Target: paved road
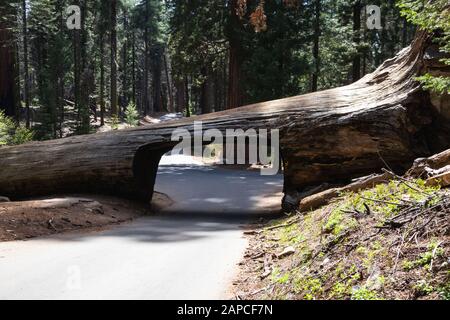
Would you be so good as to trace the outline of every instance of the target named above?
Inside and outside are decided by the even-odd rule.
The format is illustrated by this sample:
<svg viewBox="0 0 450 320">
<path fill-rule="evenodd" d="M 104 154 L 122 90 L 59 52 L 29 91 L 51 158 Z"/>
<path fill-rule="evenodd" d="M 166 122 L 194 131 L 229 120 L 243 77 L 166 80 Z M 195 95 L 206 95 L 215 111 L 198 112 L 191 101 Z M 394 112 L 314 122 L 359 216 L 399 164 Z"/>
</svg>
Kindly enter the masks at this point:
<svg viewBox="0 0 450 320">
<path fill-rule="evenodd" d="M 280 176 L 262 177 L 256 172 L 239 171 L 202 166 L 178 157 L 164 159 L 158 176 L 156 189 L 169 195 L 176 201 L 175 205 L 156 216 L 142 218 L 107 231 L 82 235 L 78 234 L 68 234 L 50 238 L 43 238 L 25 242 L 0 243 L 0 299 L 214 299 L 227 298 L 232 279 L 237 271 L 236 265 L 240 260 L 247 244 L 242 235 L 241 226 L 268 210 L 263 208 L 271 203 L 270 196 L 281 191 L 282 180 Z"/>
</svg>

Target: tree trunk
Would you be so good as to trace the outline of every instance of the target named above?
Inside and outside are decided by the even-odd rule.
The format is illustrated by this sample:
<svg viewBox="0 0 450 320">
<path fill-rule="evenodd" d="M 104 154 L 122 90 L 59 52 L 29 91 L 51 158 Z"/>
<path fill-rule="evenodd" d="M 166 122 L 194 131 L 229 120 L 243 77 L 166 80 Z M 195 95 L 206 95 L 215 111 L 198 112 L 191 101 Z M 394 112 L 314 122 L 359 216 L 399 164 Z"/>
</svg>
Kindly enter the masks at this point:
<svg viewBox="0 0 450 320">
<path fill-rule="evenodd" d="M 3 147 L 0 154 L 0 194 L 14 199 L 63 192 L 106 192 L 148 201 L 152 198 L 154 184 L 160 158 L 178 143 L 171 140 L 173 130 L 183 128 L 192 133 L 194 121 L 203 121 L 203 130 L 218 129 L 226 135 L 228 129 L 280 129 L 280 153 L 284 164 L 285 194 L 284 203 L 297 205 L 302 194 L 311 187 L 325 183 L 342 183 L 354 178 L 377 172 L 387 164 L 400 172 L 409 168 L 416 158 L 427 156 L 449 148 L 450 143 L 449 124 L 433 107 L 429 94 L 421 90 L 415 77 L 428 71 L 424 57 L 429 58 L 428 49 L 432 44 L 431 38 L 424 33 L 419 33 L 414 43 L 395 57 L 387 61 L 376 71 L 357 82 L 345 87 L 243 107 L 237 110 L 230 110 L 172 122 L 121 131 L 74 137 L 52 141 L 37 142 L 14 147 Z M 438 146 L 434 141 L 442 141 Z"/>
<path fill-rule="evenodd" d="M 104 39 L 103 35 L 100 35 L 100 88 L 100 110 L 101 126 L 105 126 L 105 113 L 106 111 L 105 104 L 105 56 L 104 58 L 105 50 L 105 46 Z"/>
<path fill-rule="evenodd" d="M 60 137 L 61 139 L 64 135 L 65 108 L 65 72 L 63 63 L 59 63 L 57 70 L 58 86 L 57 103 L 59 114 L 59 126 L 58 124 Z M 63 0 L 58 0 L 59 10 L 59 39 L 61 40 L 64 36 L 63 31 L 65 26 L 64 25 L 65 20 L 64 17 L 64 12 Z M 64 61 L 63 55 L 61 55 L 61 59 L 60 62 Z M 29 79 L 28 74 L 26 77 Z M 26 67 L 26 73 L 28 70 Z M 62 50 L 62 48 L 59 49 Z M 27 112 L 28 115 L 28 109 Z"/>
<path fill-rule="evenodd" d="M 204 67 L 202 70 L 202 75 L 204 78 L 204 80 L 201 86 L 200 103 L 200 109 L 202 113 L 203 114 L 207 114 L 212 112 L 213 108 L 213 101 L 211 77 L 211 73 L 209 69 L 209 67 Z"/>
<path fill-rule="evenodd" d="M 191 97 L 189 91 L 189 78 L 190 77 L 186 76 L 184 81 L 185 91 L 184 89 L 185 95 L 185 103 L 186 103 L 185 107 L 186 113 L 186 117 L 191 117 L 190 102 Z"/>
<path fill-rule="evenodd" d="M 168 108 L 169 112 L 173 112 L 174 111 L 173 98 L 173 91 L 172 84 L 167 56 L 167 55 L 165 48 L 163 52 L 164 66 L 166 79 L 167 83 L 168 95 Z"/>
<path fill-rule="evenodd" d="M 12 30 L 14 23 L 15 15 L 13 11 L 13 6 L 9 7 L 9 4 L 0 4 L 0 8 L 2 13 L 0 20 L 0 110 L 4 111 L 6 115 L 15 118 L 18 122 L 19 118 L 17 110 L 18 103 L 17 96 L 17 79 L 15 78 L 17 66 L 15 45 Z"/>
<path fill-rule="evenodd" d="M 229 47 L 229 60 L 228 103 L 227 109 L 236 108 L 242 106 L 243 101 L 242 96 L 241 79 L 242 57 L 242 49 L 238 31 L 243 27 L 236 11 L 238 7 L 238 0 L 230 0 L 230 20 L 228 33 Z"/>
<path fill-rule="evenodd" d="M 80 68 L 81 70 L 80 61 L 80 30 L 73 30 L 73 50 L 74 58 L 73 56 L 74 62 L 74 105 L 75 111 L 79 110 L 80 102 L 80 87 L 81 75 Z"/>
<path fill-rule="evenodd" d="M 113 116 L 118 116 L 118 108 L 117 85 L 117 0 L 111 0 L 111 26 L 110 24 L 111 31 L 111 37 L 110 41 L 111 45 L 111 83 L 110 87 L 111 91 L 111 112 Z"/>
<path fill-rule="evenodd" d="M 318 81 L 320 69 L 320 47 L 319 49 L 320 41 L 320 32 L 321 34 L 320 26 L 321 4 L 321 0 L 315 0 L 315 12 L 314 35 L 313 53 L 314 65 L 314 71 L 312 77 L 312 84 L 311 91 L 315 93 L 318 89 Z"/>
<path fill-rule="evenodd" d="M 132 32 L 132 100 L 135 105 L 137 105 L 136 96 L 136 43 L 135 32 Z"/>
<path fill-rule="evenodd" d="M 175 110 L 177 113 L 182 112 L 185 110 L 186 105 L 185 86 L 185 81 L 182 79 L 178 79 L 175 81 L 176 97 L 176 103 Z"/>
<path fill-rule="evenodd" d="M 359 46 L 361 42 L 361 1 L 357 0 L 353 7 L 353 29 L 354 35 L 353 42 L 357 48 L 357 52 L 353 60 L 352 77 L 353 82 L 358 81 L 361 77 L 361 58 Z"/>
<path fill-rule="evenodd" d="M 123 25 L 124 29 L 125 37 L 122 48 L 122 93 L 121 104 L 122 110 L 125 110 L 128 105 L 129 101 L 128 86 L 128 57 L 129 35 L 129 30 L 128 15 L 126 10 L 124 8 L 123 13 Z"/>
<path fill-rule="evenodd" d="M 30 82 L 29 71 L 28 48 L 28 23 L 27 15 L 26 0 L 22 0 L 22 12 L 23 34 L 23 44 L 24 78 L 24 96 L 26 112 L 26 128 L 30 128 Z"/>
<path fill-rule="evenodd" d="M 145 4 L 146 6 L 146 10 L 145 14 L 146 20 L 144 30 L 144 56 L 145 54 L 144 61 L 144 79 L 143 100 L 143 104 L 144 114 L 146 115 L 150 113 L 149 85 L 150 59 L 149 35 L 149 27 L 148 25 L 150 17 L 149 9 L 149 0 L 146 0 Z"/>
<path fill-rule="evenodd" d="M 161 95 L 161 83 L 162 65 L 161 61 L 162 55 L 161 49 L 158 45 L 153 51 L 153 69 L 152 67 L 153 75 L 153 111 L 156 112 L 161 112 L 163 111 Z"/>
</svg>

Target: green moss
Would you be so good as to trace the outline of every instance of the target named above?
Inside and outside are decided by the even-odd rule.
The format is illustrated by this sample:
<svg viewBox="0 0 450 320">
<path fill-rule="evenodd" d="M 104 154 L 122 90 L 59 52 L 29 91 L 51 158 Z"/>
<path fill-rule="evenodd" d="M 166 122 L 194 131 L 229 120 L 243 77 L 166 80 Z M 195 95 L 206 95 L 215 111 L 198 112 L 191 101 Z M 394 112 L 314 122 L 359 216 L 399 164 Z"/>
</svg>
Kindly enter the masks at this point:
<svg viewBox="0 0 450 320">
<path fill-rule="evenodd" d="M 361 280 L 361 275 L 356 265 L 352 265 L 346 270 L 343 266 L 339 266 L 335 272 L 336 276 L 341 280 L 336 282 L 332 288 L 330 294 L 330 298 L 335 299 L 343 299 L 348 297 L 352 295 L 352 287 Z"/>
<path fill-rule="evenodd" d="M 360 288 L 355 290 L 353 290 L 351 299 L 354 300 L 382 300 L 382 298 L 378 296 L 378 293 L 365 287 Z"/>
<path fill-rule="evenodd" d="M 304 241 L 305 240 L 305 236 L 300 233 L 299 230 L 299 226 L 296 224 L 290 226 L 282 228 L 279 230 L 278 235 L 280 239 L 280 243 L 285 246 L 298 244 Z"/>
<path fill-rule="evenodd" d="M 428 246 L 428 250 L 424 253 L 420 254 L 418 259 L 412 261 L 408 260 L 403 261 L 403 266 L 404 270 L 409 271 L 419 267 L 424 267 L 425 269 L 429 269 L 432 260 L 443 256 L 444 254 L 444 249 L 439 247 L 439 243 L 435 242 L 437 241 L 432 241 Z"/>
<path fill-rule="evenodd" d="M 358 224 L 357 220 L 350 216 L 349 214 L 345 213 L 345 211 L 349 210 L 349 203 L 345 203 L 334 210 L 333 210 L 324 227 L 324 232 L 334 234 L 332 235 L 338 236 L 351 229 L 357 228 Z"/>
<path fill-rule="evenodd" d="M 405 183 L 401 181 L 392 181 L 358 193 L 345 193 L 340 200 L 320 210 L 308 213 L 301 217 L 299 221 L 292 225 L 265 231 L 268 240 L 279 247 L 294 246 L 297 252 L 291 257 L 296 267 L 285 271 L 286 265 L 274 269 L 269 279 L 276 289 L 267 296 L 271 298 L 284 296 L 290 299 L 294 297 L 307 300 L 324 299 L 378 300 L 384 297 L 383 289 L 387 280 L 383 276 L 371 277 L 366 281 L 365 275 L 372 274 L 376 266 L 393 267 L 394 261 L 388 247 L 391 239 L 380 234 L 363 243 L 338 263 L 338 256 L 344 255 L 345 244 L 350 244 L 351 249 L 360 236 L 365 238 L 372 232 L 363 228 L 367 224 L 371 226 L 376 222 L 383 223 L 397 214 L 413 201 L 425 209 L 440 200 L 442 196 L 438 188 L 427 187 L 422 179 Z M 446 254 L 437 241 L 431 241 L 426 252 L 404 261 L 403 266 L 407 271 L 419 267 L 427 268 L 433 260 Z M 418 282 L 409 287 L 420 294 L 438 293 L 443 297 L 449 297 L 449 286 L 437 283 L 429 279 L 429 283 Z M 334 269 L 322 274 L 319 269 L 323 270 L 322 262 L 325 258 L 337 264 Z M 292 222 L 294 218 L 274 221 L 272 226 Z"/>
<path fill-rule="evenodd" d="M 284 284 L 288 282 L 290 278 L 290 274 L 289 273 L 285 273 L 285 274 L 277 279 L 277 283 L 282 284 Z"/>
<path fill-rule="evenodd" d="M 420 296 L 425 296 L 430 294 L 434 292 L 434 290 L 433 286 L 429 284 L 426 280 L 421 280 L 417 282 L 417 283 L 413 288 L 417 295 Z"/>
<path fill-rule="evenodd" d="M 419 179 L 406 183 L 394 180 L 386 184 L 380 184 L 373 188 L 368 190 L 361 191 L 358 193 L 349 193 L 345 194 L 348 198 L 346 205 L 348 209 L 363 212 L 367 212 L 367 206 L 375 211 L 384 218 L 388 218 L 393 216 L 399 212 L 402 207 L 403 203 L 411 201 L 416 202 L 425 202 L 425 200 L 430 200 L 427 205 L 430 206 L 440 200 L 439 196 L 429 199 L 429 197 L 439 191 L 440 187 L 427 187 L 424 180 Z"/>
<path fill-rule="evenodd" d="M 437 290 L 442 299 L 446 300 L 450 300 L 450 281 L 446 281 L 448 282 L 442 286 L 437 289 L 439 290 Z"/>
<path fill-rule="evenodd" d="M 308 300 L 313 300 L 318 299 L 323 292 L 322 282 L 320 279 L 311 277 L 301 277 L 294 279 L 293 284 L 295 293 L 303 295 L 303 299 Z"/>
<path fill-rule="evenodd" d="M 346 285 L 342 283 L 338 282 L 339 283 L 335 283 L 332 289 L 331 288 L 330 298 L 337 299 L 343 299 L 347 296 L 349 295 L 349 287 Z"/>
</svg>

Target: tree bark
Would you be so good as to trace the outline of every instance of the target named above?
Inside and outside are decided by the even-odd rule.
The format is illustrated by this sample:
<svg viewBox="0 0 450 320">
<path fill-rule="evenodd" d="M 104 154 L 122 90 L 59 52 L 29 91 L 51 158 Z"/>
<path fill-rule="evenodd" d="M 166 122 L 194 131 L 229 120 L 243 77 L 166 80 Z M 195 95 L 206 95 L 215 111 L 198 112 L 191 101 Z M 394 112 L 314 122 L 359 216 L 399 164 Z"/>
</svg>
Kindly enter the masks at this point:
<svg viewBox="0 0 450 320">
<path fill-rule="evenodd" d="M 415 42 L 392 59 L 388 60 L 375 72 L 348 86 L 310 94 L 243 107 L 237 110 L 230 110 L 172 122 L 120 131 L 75 137 L 2 148 L 0 154 L 0 194 L 14 199 L 58 192 L 105 192 L 148 201 L 152 196 L 160 157 L 179 143 L 171 140 L 173 130 L 183 128 L 192 133 L 194 121 L 203 121 L 203 130 L 218 129 L 226 135 L 228 129 L 278 129 L 280 133 L 280 152 L 284 165 L 284 203 L 297 205 L 304 191 L 323 183 L 345 183 L 352 179 L 379 171 L 387 165 L 401 173 L 409 168 L 415 159 L 431 155 L 450 147 L 450 132 L 434 125 L 442 116 L 433 109 L 429 94 L 421 89 L 415 77 L 428 71 L 424 59 L 424 53 L 432 43 L 431 38 L 424 33 L 419 33 Z M 438 146 L 434 141 L 442 141 Z"/>
<path fill-rule="evenodd" d="M 213 98 L 212 87 L 211 72 L 209 66 L 202 68 L 202 75 L 204 78 L 204 80 L 201 86 L 200 101 L 200 109 L 202 113 L 203 114 L 207 114 L 212 112 L 214 103 Z"/>
<path fill-rule="evenodd" d="M 162 52 L 160 46 L 155 46 L 153 50 L 152 61 L 153 59 L 153 66 L 152 70 L 153 75 L 152 79 L 153 87 L 153 112 L 161 112 L 163 111 L 161 95 L 162 92 L 161 87 L 162 64 Z"/>
<path fill-rule="evenodd" d="M 174 110 L 173 95 L 173 87 L 172 83 L 171 72 L 169 68 L 169 64 L 167 56 L 168 54 L 165 48 L 163 54 L 164 64 L 165 74 L 167 83 L 168 95 L 168 106 L 169 112 L 172 112 L 176 110 Z"/>
<path fill-rule="evenodd" d="M 182 112 L 184 111 L 186 106 L 185 87 L 185 83 L 184 79 L 180 78 L 182 79 L 176 79 L 174 83 L 176 91 L 175 98 L 176 96 L 175 106 L 175 110 L 177 113 Z"/>
<path fill-rule="evenodd" d="M 106 110 L 105 105 L 105 56 L 104 58 L 105 50 L 105 46 L 104 39 L 103 35 L 100 35 L 100 88 L 100 110 L 101 126 L 105 126 L 105 114 Z"/>
<path fill-rule="evenodd" d="M 354 33 L 353 37 L 353 41 L 356 47 L 357 47 L 357 51 L 353 60 L 352 73 L 352 78 L 353 82 L 358 81 L 361 77 L 361 58 L 360 51 L 359 47 L 361 42 L 361 1 L 357 0 L 353 6 L 353 31 Z"/>
<path fill-rule="evenodd" d="M 23 34 L 23 44 L 24 78 L 24 95 L 26 114 L 26 128 L 30 128 L 30 82 L 29 71 L 28 48 L 28 22 L 27 15 L 26 0 L 22 0 L 22 12 Z"/>
<path fill-rule="evenodd" d="M 129 35 L 129 29 L 128 14 L 126 8 L 123 11 L 123 24 L 125 36 L 122 47 L 122 79 L 121 106 L 122 111 L 126 109 L 128 105 L 129 101 L 128 86 L 128 57 Z"/>
<path fill-rule="evenodd" d="M 312 86 L 311 91 L 315 93 L 318 89 L 318 81 L 320 69 L 320 36 L 321 30 L 320 26 L 321 4 L 321 0 L 315 0 L 315 12 L 314 35 L 313 53 L 314 65 L 314 71 L 312 77 Z"/>
<path fill-rule="evenodd" d="M 0 20 L 0 110 L 4 111 L 6 115 L 12 117 L 18 121 L 19 119 L 18 111 L 17 88 L 17 79 L 15 78 L 17 71 L 16 51 L 12 28 L 14 24 L 15 13 L 14 12 L 13 7 L 8 4 L 1 4 L 0 7 L 2 14 Z"/>
<path fill-rule="evenodd" d="M 117 0 L 111 0 L 111 26 L 110 24 L 111 31 L 111 35 L 110 39 L 111 45 L 111 82 L 110 86 L 111 94 L 111 112 L 113 116 L 118 116 L 118 107 L 117 84 Z"/>
<path fill-rule="evenodd" d="M 243 98 L 241 84 L 242 53 L 242 49 L 238 31 L 242 28 L 242 25 L 236 10 L 238 6 L 237 0 L 230 0 L 230 20 L 228 33 L 229 47 L 229 61 L 228 90 L 228 102 L 227 109 L 233 109 L 242 106 L 243 102 Z"/>
<path fill-rule="evenodd" d="M 137 105 L 136 96 L 136 42 L 135 33 L 133 30 L 132 35 L 132 100 L 135 105 Z"/>
<path fill-rule="evenodd" d="M 148 24 L 150 17 L 150 11 L 149 4 L 150 6 L 149 0 L 146 0 L 145 4 L 146 8 L 145 14 L 146 20 L 144 30 L 144 77 L 143 100 L 143 106 L 144 114 L 146 115 L 150 113 L 149 85 L 150 60 L 149 31 L 150 33 Z"/>
</svg>

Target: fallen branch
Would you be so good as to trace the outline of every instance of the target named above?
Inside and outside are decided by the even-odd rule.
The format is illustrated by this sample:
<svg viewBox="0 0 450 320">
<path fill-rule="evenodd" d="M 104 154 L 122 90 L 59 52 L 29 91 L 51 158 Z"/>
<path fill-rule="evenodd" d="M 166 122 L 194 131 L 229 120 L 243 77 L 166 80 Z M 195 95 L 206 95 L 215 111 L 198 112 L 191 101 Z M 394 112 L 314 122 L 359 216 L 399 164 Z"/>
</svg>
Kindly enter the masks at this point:
<svg viewBox="0 0 450 320">
<path fill-rule="evenodd" d="M 266 231 L 270 231 L 274 230 L 291 226 L 300 221 L 300 217 L 298 217 L 295 219 L 290 221 L 290 222 L 274 226 L 265 228 Z"/>
<path fill-rule="evenodd" d="M 300 211 L 305 212 L 305 211 L 314 210 L 322 206 L 329 204 L 331 200 L 339 196 L 340 194 L 348 192 L 357 192 L 363 190 L 369 189 L 374 187 L 378 184 L 389 181 L 392 177 L 392 174 L 386 173 L 381 175 L 377 175 L 377 174 L 362 178 L 344 187 L 340 188 L 336 188 L 327 190 L 311 196 L 305 198 L 301 200 L 300 205 Z"/>
</svg>

